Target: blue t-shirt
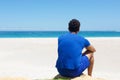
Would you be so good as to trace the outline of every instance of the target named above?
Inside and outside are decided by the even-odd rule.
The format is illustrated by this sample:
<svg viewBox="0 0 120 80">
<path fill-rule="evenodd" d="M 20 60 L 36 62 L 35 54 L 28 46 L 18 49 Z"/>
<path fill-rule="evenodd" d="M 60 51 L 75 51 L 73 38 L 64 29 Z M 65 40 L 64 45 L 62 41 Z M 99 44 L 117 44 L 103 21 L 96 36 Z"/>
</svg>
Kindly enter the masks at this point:
<svg viewBox="0 0 120 80">
<path fill-rule="evenodd" d="M 63 35 L 58 38 L 58 58 L 56 63 L 56 67 L 60 69 L 77 69 L 80 65 L 82 54 L 82 52 L 83 48 L 88 47 L 90 44 L 88 40 L 83 37 L 82 37 L 77 34 L 68 33 Z"/>
</svg>

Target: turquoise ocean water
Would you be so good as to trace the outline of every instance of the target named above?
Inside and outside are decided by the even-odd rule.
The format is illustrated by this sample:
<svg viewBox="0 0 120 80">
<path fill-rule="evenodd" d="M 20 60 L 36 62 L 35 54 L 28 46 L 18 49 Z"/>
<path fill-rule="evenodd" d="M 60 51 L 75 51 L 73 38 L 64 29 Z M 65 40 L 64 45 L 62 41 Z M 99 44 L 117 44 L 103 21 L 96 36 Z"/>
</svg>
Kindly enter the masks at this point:
<svg viewBox="0 0 120 80">
<path fill-rule="evenodd" d="M 67 31 L 0 31 L 0 38 L 47 38 L 58 37 L 63 34 L 67 33 Z M 110 31 L 82 31 L 78 33 L 80 34 L 79 35 L 86 37 L 120 37 L 120 32 Z"/>
</svg>

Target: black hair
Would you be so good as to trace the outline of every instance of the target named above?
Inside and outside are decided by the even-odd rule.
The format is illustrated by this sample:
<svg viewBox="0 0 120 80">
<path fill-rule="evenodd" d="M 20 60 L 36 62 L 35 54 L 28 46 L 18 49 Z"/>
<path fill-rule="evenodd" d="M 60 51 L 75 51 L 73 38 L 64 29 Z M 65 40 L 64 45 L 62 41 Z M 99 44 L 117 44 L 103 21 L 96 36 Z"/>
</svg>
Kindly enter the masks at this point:
<svg viewBox="0 0 120 80">
<path fill-rule="evenodd" d="M 68 27 L 69 31 L 72 32 L 78 32 L 80 27 L 80 23 L 79 20 L 75 19 L 73 19 L 69 22 Z"/>
</svg>

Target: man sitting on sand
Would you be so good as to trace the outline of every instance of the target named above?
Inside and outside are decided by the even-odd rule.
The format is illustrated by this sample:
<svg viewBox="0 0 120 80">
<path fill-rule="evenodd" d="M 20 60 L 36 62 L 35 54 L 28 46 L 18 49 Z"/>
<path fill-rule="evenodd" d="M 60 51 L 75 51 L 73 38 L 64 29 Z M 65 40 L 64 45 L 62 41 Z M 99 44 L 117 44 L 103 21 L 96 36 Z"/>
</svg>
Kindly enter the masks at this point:
<svg viewBox="0 0 120 80">
<path fill-rule="evenodd" d="M 80 22 L 78 20 L 74 19 L 73 19 L 69 22 L 68 26 L 69 24 L 68 30 L 69 28 L 69 32 L 65 34 L 60 36 L 58 39 L 58 58 L 56 63 L 56 67 L 60 75 L 64 76 L 65 77 L 73 77 L 71 78 L 75 77 L 80 76 L 84 70 L 88 68 L 88 75 L 91 76 L 92 76 L 92 71 L 94 62 L 94 58 L 93 54 L 96 50 L 95 49 L 90 43 L 88 40 L 83 37 L 79 35 L 78 34 L 80 26 Z M 85 47 L 86 50 L 83 54 L 82 51 Z"/>
</svg>

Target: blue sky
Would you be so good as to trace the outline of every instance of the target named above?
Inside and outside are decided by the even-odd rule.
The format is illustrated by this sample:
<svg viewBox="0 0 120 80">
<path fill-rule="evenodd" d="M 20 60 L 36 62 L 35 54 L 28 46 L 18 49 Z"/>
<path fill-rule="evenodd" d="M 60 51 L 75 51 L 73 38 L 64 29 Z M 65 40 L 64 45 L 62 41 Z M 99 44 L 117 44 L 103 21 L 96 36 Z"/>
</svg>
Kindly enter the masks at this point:
<svg viewBox="0 0 120 80">
<path fill-rule="evenodd" d="M 96 31 L 94 30 L 101 31 L 120 31 L 120 0 L 0 0 L 0 30 L 38 30 L 42 31 L 49 30 L 67 30 L 68 23 L 71 19 L 75 18 L 79 20 L 81 23 L 81 30 L 84 31 Z"/>
</svg>

